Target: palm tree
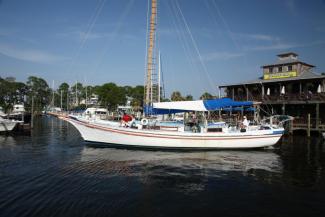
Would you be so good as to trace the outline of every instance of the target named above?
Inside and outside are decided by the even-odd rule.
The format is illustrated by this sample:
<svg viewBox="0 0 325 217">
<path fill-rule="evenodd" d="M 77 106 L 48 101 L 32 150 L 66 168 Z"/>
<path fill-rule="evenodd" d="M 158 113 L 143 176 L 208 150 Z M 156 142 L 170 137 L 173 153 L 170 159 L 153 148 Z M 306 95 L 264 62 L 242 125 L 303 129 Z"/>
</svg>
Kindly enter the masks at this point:
<svg viewBox="0 0 325 217">
<path fill-rule="evenodd" d="M 185 100 L 186 101 L 193 101 L 193 96 L 191 95 L 186 95 Z"/>
<path fill-rule="evenodd" d="M 214 96 L 207 92 L 206 92 L 202 94 L 200 98 L 202 100 L 213 99 L 214 97 Z"/>
<path fill-rule="evenodd" d="M 171 95 L 171 101 L 183 101 L 184 99 L 179 91 L 174 91 Z"/>
</svg>

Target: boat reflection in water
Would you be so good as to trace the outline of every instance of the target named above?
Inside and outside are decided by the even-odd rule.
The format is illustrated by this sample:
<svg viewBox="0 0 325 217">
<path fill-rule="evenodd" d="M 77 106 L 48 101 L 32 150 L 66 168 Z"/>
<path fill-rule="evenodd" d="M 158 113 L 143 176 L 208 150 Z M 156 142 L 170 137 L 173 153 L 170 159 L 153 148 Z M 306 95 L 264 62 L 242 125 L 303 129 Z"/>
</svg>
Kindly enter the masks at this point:
<svg viewBox="0 0 325 217">
<path fill-rule="evenodd" d="M 259 171 L 263 171 L 269 175 L 281 173 L 282 169 L 282 162 L 279 156 L 271 150 L 255 151 L 226 151 L 204 152 L 178 152 L 152 151 L 132 150 L 108 148 L 95 148 L 91 145 L 86 145 L 81 152 L 80 165 L 74 167 L 82 169 L 83 173 L 92 176 L 101 176 L 105 178 L 112 176 L 123 176 L 137 178 L 144 184 L 157 184 L 165 186 L 169 186 L 185 192 L 198 191 L 205 189 L 208 179 L 222 180 L 226 180 L 233 175 L 241 177 L 247 175 L 251 175 Z"/>
<path fill-rule="evenodd" d="M 0 135 L 0 146 L 16 146 L 16 142 L 14 138 L 15 137 L 9 136 L 4 136 Z"/>
</svg>

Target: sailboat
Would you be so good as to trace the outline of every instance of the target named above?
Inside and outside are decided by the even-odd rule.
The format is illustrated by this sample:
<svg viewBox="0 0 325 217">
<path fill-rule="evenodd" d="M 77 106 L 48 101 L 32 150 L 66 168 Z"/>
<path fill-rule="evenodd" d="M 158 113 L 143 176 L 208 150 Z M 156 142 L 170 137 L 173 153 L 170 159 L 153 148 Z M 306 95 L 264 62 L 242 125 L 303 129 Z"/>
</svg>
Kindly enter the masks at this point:
<svg viewBox="0 0 325 217">
<path fill-rule="evenodd" d="M 184 122 L 180 124 L 175 124 L 169 128 L 155 119 L 144 118 L 139 122 L 134 122 L 127 127 L 122 126 L 103 121 L 90 120 L 76 116 L 60 117 L 69 122 L 78 129 L 83 139 L 88 142 L 102 143 L 106 145 L 117 147 L 126 146 L 130 147 L 180 149 L 237 149 L 260 148 L 275 145 L 284 133 L 284 128 L 272 124 L 266 125 L 248 126 L 244 129 L 240 129 L 222 122 L 211 123 L 203 122 L 196 124 L 191 127 L 187 126 Z M 144 110 L 147 115 L 153 115 L 177 113 L 192 112 L 204 112 L 214 111 L 226 108 L 233 108 L 247 106 L 252 106 L 254 102 L 237 102 L 227 98 L 207 100 L 186 101 L 174 102 L 160 102 L 160 85 L 154 82 L 160 80 L 153 77 L 158 73 L 154 73 L 155 37 L 157 13 L 157 0 L 151 0 L 151 13 L 149 25 L 146 78 L 144 104 Z"/>
</svg>

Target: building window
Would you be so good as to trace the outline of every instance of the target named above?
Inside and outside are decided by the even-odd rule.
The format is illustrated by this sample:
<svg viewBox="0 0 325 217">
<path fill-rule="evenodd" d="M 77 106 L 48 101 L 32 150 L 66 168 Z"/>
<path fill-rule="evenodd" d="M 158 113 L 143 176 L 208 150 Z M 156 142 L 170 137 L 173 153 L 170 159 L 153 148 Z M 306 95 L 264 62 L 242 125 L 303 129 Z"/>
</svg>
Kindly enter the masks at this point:
<svg viewBox="0 0 325 217">
<path fill-rule="evenodd" d="M 278 72 L 282 72 L 282 67 L 278 67 Z"/>
<path fill-rule="evenodd" d="M 292 65 L 289 65 L 288 67 L 288 71 L 292 71 Z"/>
<path fill-rule="evenodd" d="M 269 69 L 269 73 L 273 73 L 273 67 L 270 67 Z"/>
</svg>

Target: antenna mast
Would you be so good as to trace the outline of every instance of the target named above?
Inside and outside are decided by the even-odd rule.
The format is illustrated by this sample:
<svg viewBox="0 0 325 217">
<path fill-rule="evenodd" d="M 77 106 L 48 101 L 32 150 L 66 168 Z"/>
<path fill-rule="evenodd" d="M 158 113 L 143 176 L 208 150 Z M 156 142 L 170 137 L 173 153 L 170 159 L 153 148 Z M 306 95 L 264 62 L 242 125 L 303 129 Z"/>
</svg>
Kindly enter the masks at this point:
<svg viewBox="0 0 325 217">
<path fill-rule="evenodd" d="M 54 93 L 55 95 L 54 90 L 54 79 L 52 82 L 52 103 L 51 101 L 52 107 L 54 107 L 54 103 L 55 99 L 53 98 L 55 97 Z"/>
<path fill-rule="evenodd" d="M 145 89 L 144 104 L 148 106 L 152 105 L 153 102 L 158 102 L 158 87 L 157 74 L 155 71 L 155 51 L 156 45 L 155 47 L 156 36 L 157 14 L 157 0 L 151 0 L 151 13 L 149 27 L 149 34 L 147 57 L 147 67 L 146 78 Z"/>
<path fill-rule="evenodd" d="M 158 102 L 160 102 L 161 96 L 161 59 L 160 50 L 158 56 L 159 54 L 158 58 L 159 57 L 158 61 L 159 61 L 158 65 L 159 63 L 158 74 Z"/>
</svg>

